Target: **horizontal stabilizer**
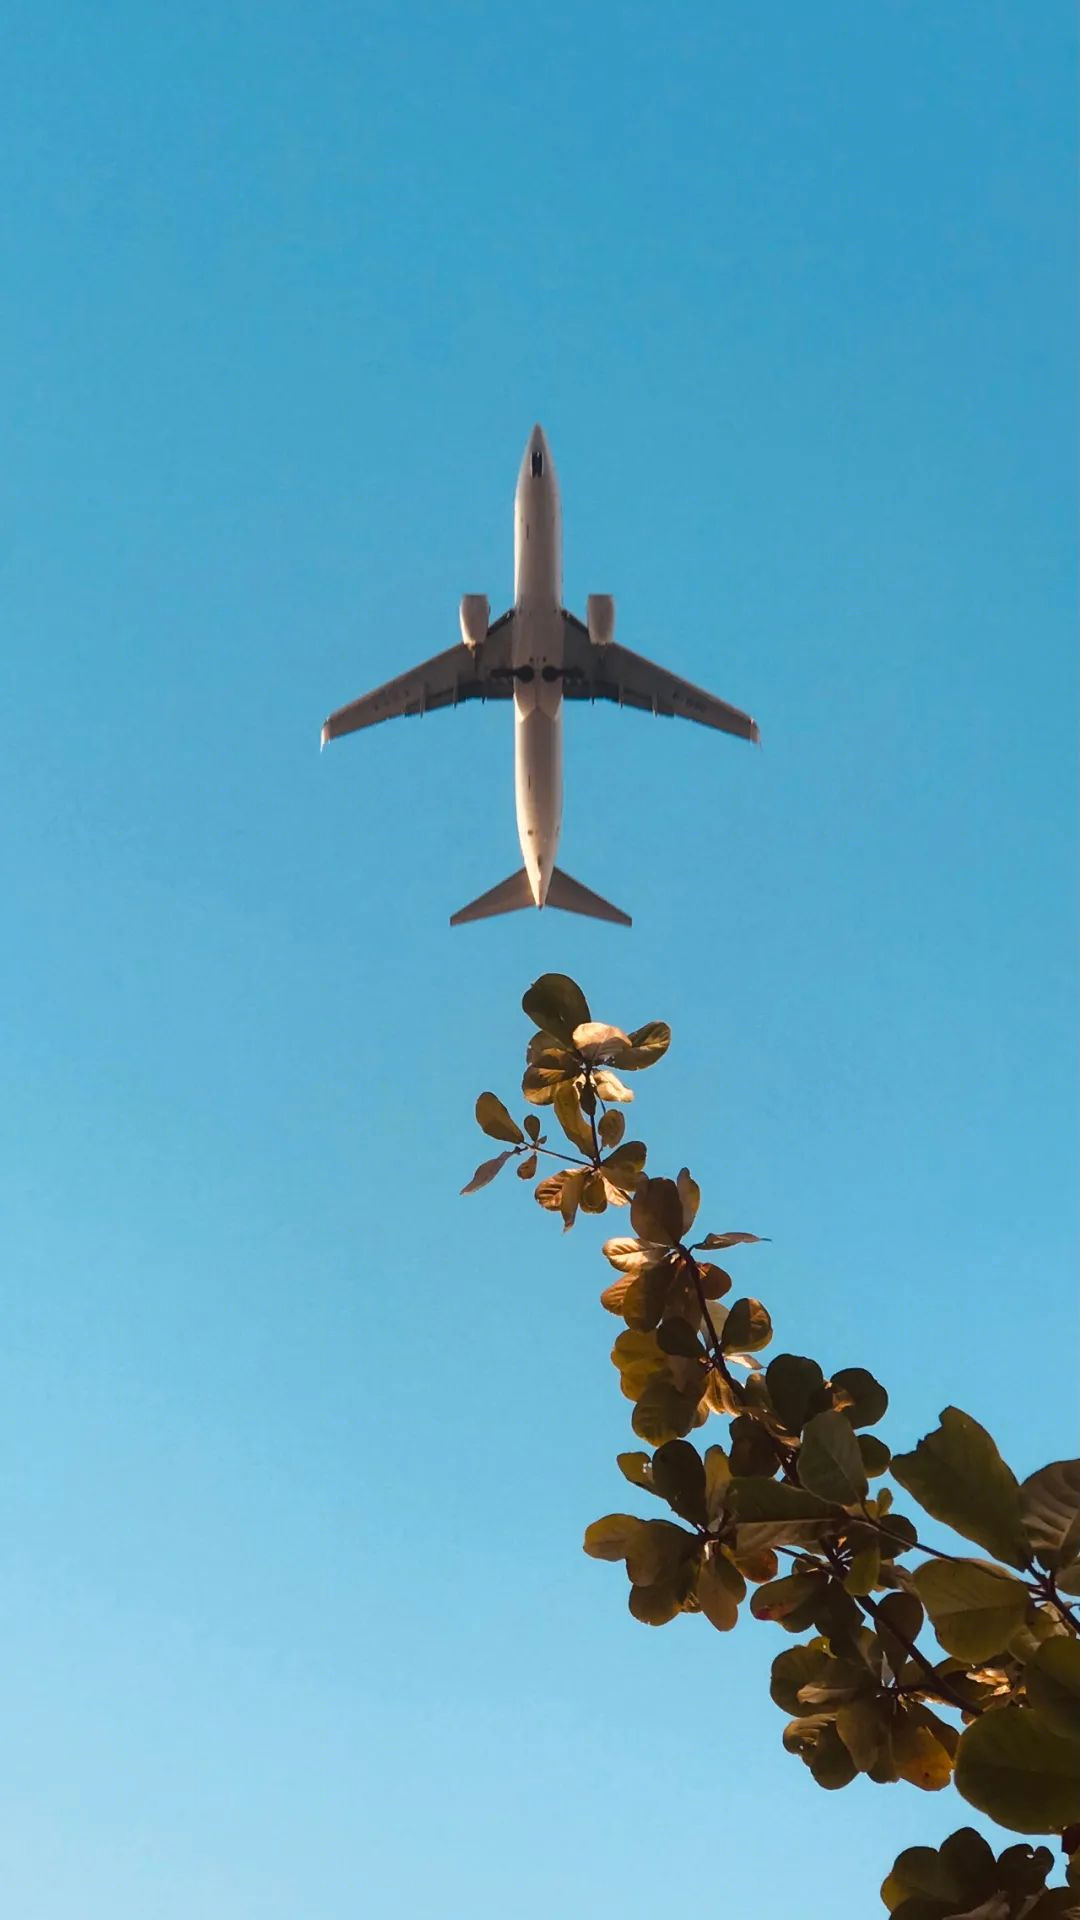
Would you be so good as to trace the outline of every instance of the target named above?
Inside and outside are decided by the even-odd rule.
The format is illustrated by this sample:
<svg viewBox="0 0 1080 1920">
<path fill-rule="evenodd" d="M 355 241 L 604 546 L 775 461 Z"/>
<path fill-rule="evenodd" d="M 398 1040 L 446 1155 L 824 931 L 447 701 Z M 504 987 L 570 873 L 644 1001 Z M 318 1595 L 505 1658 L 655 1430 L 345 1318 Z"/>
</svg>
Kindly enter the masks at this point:
<svg viewBox="0 0 1080 1920">
<path fill-rule="evenodd" d="M 545 904 L 551 907 L 626 926 L 632 925 L 631 917 L 557 868 L 553 870 Z"/>
<path fill-rule="evenodd" d="M 522 868 L 452 916 L 450 922 L 452 926 L 536 906 L 527 872 Z"/>
</svg>

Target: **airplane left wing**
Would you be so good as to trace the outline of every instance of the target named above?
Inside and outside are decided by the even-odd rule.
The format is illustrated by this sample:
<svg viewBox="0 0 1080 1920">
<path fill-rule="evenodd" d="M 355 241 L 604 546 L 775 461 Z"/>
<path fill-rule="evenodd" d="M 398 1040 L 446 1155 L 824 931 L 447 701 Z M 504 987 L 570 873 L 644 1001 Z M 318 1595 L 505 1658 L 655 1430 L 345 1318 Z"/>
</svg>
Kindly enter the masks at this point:
<svg viewBox="0 0 1080 1920">
<path fill-rule="evenodd" d="M 484 641 L 474 650 L 461 643 L 332 713 L 323 725 L 322 743 L 391 718 L 420 714 L 472 700 L 511 699 L 514 686 L 511 668 L 512 611 L 492 624 Z"/>
<path fill-rule="evenodd" d="M 662 715 L 686 718 L 754 742 L 760 738 L 757 723 L 749 715 L 612 641 L 602 646 L 592 643 L 586 626 L 574 616 L 564 612 L 564 697 L 569 700 L 606 700 Z"/>
</svg>

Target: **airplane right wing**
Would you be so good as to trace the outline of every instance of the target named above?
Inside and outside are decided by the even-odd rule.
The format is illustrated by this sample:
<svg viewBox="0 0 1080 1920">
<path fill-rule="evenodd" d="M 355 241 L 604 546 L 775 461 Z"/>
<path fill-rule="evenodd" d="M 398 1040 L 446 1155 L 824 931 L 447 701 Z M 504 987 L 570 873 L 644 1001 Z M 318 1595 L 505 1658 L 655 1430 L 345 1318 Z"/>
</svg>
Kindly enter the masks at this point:
<svg viewBox="0 0 1080 1920">
<path fill-rule="evenodd" d="M 490 625 L 487 637 L 475 651 L 461 643 L 332 713 L 323 725 L 322 744 L 353 731 L 369 727 L 384 720 L 433 711 L 468 700 L 509 699 L 513 694 L 511 639 L 513 614 L 512 610 Z"/>
<path fill-rule="evenodd" d="M 758 724 L 749 715 L 612 641 L 605 645 L 594 645 L 583 622 L 564 612 L 565 643 L 563 692 L 566 700 L 606 700 L 658 714 L 685 718 L 757 743 L 759 737 Z"/>
</svg>

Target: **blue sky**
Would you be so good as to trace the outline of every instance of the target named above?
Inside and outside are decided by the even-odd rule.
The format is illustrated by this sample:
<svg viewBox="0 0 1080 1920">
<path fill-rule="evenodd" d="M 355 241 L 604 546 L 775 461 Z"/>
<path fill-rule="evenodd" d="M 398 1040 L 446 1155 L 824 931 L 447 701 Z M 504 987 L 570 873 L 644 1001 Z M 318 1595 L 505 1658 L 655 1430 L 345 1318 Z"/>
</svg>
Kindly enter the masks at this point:
<svg viewBox="0 0 1080 1920">
<path fill-rule="evenodd" d="M 739 1259 L 736 1279 L 771 1307 L 781 1348 L 875 1369 L 894 1394 L 884 1433 L 904 1447 L 954 1401 L 990 1424 L 1019 1473 L 1075 1450 L 1075 15 L 1065 4 L 740 6 L 134 5 L 10 4 L 1 85 L 3 747 L 3 1232 L 0 1873 L 17 1920 L 451 1920 L 656 1911 L 673 1879 L 777 1911 L 870 1913 L 893 1852 L 961 1824 L 961 1803 L 899 1787 L 823 1795 L 782 1747 L 765 1681 L 780 1631 L 633 1624 L 621 1574 L 580 1554 L 584 1524 L 627 1500 L 613 1460 L 630 1432 L 608 1357 L 598 1227 L 565 1240 L 513 1182 L 465 1202 L 475 1093 L 516 1087 L 527 982 L 550 967 L 577 975 L 603 1018 L 672 1021 L 672 1053 L 637 1089 L 656 1171 L 691 1163 L 712 1225 L 771 1235 Z M 633 932 L 529 915 L 450 933 L 447 916 L 514 866 L 510 725 L 501 707 L 431 717 L 316 751 L 324 713 L 453 640 L 463 590 L 509 601 L 514 474 L 534 419 L 546 427 L 563 484 L 568 604 L 613 591 L 622 639 L 759 716 L 763 749 L 600 708 L 570 714 L 564 865 L 635 915 Z"/>
</svg>

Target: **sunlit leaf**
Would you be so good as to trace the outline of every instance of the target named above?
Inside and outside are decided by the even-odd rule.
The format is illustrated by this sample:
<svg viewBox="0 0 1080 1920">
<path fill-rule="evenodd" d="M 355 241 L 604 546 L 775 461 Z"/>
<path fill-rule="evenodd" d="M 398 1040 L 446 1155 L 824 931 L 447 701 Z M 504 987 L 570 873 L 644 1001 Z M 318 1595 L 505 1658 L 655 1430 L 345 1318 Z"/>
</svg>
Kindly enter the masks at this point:
<svg viewBox="0 0 1080 1920">
<path fill-rule="evenodd" d="M 798 1474 L 801 1485 L 821 1498 L 846 1505 L 862 1500 L 868 1490 L 866 1475 L 857 1441 L 851 1426 L 841 1413 L 826 1411 L 814 1416 L 806 1425 L 798 1458 Z"/>
<path fill-rule="evenodd" d="M 553 1103 L 554 1112 L 567 1138 L 582 1154 L 591 1159 L 593 1151 L 592 1129 L 583 1113 L 578 1089 L 575 1083 L 563 1080 L 555 1089 Z"/>
<path fill-rule="evenodd" d="M 584 1551 L 593 1557 L 613 1561 L 624 1560 L 648 1523 L 637 1517 L 624 1514 L 612 1514 L 593 1522 L 586 1530 L 584 1538 Z"/>
<path fill-rule="evenodd" d="M 631 1423 L 635 1433 L 655 1447 L 684 1436 L 695 1426 L 699 1396 L 697 1392 L 688 1393 L 680 1389 L 670 1376 L 654 1374 L 636 1401 Z"/>
<path fill-rule="evenodd" d="M 549 973 L 538 978 L 525 993 L 522 1002 L 523 1010 L 541 1031 L 553 1035 L 566 1046 L 573 1046 L 574 1029 L 591 1020 L 588 1005 L 579 986 L 565 974 Z"/>
<path fill-rule="evenodd" d="M 626 1552 L 627 1573 L 634 1585 L 645 1586 L 674 1579 L 689 1559 L 695 1557 L 699 1550 L 698 1537 L 666 1520 L 656 1519 L 642 1522 Z"/>
<path fill-rule="evenodd" d="M 461 1194 L 469 1194 L 478 1190 L 490 1183 L 497 1175 L 507 1160 L 512 1157 L 512 1151 L 508 1150 L 499 1155 L 480 1164 L 477 1168 L 472 1178 L 461 1190 Z"/>
<path fill-rule="evenodd" d="M 582 1200 L 587 1173 L 585 1169 L 565 1172 L 559 1198 L 559 1207 L 564 1223 L 564 1232 L 572 1227 Z"/>
<path fill-rule="evenodd" d="M 1062 1635 L 1046 1640 L 1025 1669 L 1026 1690 L 1030 1704 L 1055 1733 L 1080 1743 L 1080 1643 L 1077 1639 Z"/>
<path fill-rule="evenodd" d="M 955 1776 L 956 1786 L 965 1799 L 999 1824 L 1022 1833 L 1051 1833 L 1080 1820 L 1080 1745 L 1054 1732 L 1036 1711 L 1011 1703 L 977 1718 L 960 1737 Z"/>
<path fill-rule="evenodd" d="M 579 1024 L 574 1028 L 571 1039 L 574 1050 L 590 1065 L 606 1062 L 612 1054 L 627 1044 L 628 1038 L 622 1030 L 605 1023 L 588 1021 Z"/>
<path fill-rule="evenodd" d="M 942 1412 L 940 1427 L 920 1441 L 913 1453 L 894 1456 L 891 1470 L 894 1478 L 920 1501 L 928 1512 L 1009 1565 L 1023 1568 L 1028 1551 L 1021 1519 L 1019 1488 L 1014 1475 L 1001 1457 L 990 1435 L 970 1416 L 951 1406 Z"/>
<path fill-rule="evenodd" d="M 607 1190 L 604 1181 L 598 1172 L 590 1169 L 584 1173 L 580 1201 L 581 1211 L 595 1215 L 606 1211 L 608 1204 Z"/>
<path fill-rule="evenodd" d="M 668 1247 L 649 1242 L 644 1242 L 634 1237 L 616 1236 L 604 1243 L 603 1252 L 611 1265 L 621 1272 L 631 1275 L 658 1264 L 668 1256 Z"/>
<path fill-rule="evenodd" d="M 925 1791 L 937 1791 L 947 1786 L 952 1778 L 956 1733 L 920 1704 L 901 1710 L 893 1720 L 891 1728 L 892 1757 L 901 1778 Z"/>
<path fill-rule="evenodd" d="M 714 1627 L 721 1631 L 729 1631 L 737 1623 L 739 1603 L 746 1591 L 745 1581 L 721 1547 L 714 1545 L 699 1561 L 695 1586 L 695 1594 L 702 1612 Z"/>
<path fill-rule="evenodd" d="M 651 1492 L 655 1492 L 652 1481 L 652 1465 L 650 1455 L 644 1452 L 628 1452 L 617 1455 L 617 1464 L 624 1475 L 631 1483 Z"/>
<path fill-rule="evenodd" d="M 1053 1569 L 1062 1568 L 1080 1558 L 1080 1460 L 1073 1459 L 1052 1463 L 1026 1479 L 1020 1487 L 1020 1506 L 1025 1533 L 1031 1547 L 1044 1566 Z"/>
<path fill-rule="evenodd" d="M 600 1303 L 608 1311 L 622 1317 L 627 1293 L 632 1283 L 633 1276 L 624 1274 L 601 1292 Z"/>
<path fill-rule="evenodd" d="M 522 1081 L 522 1090 L 526 1099 L 533 1105 L 551 1104 L 558 1087 L 566 1082 L 568 1076 L 561 1068 L 531 1065 L 526 1068 Z"/>
<path fill-rule="evenodd" d="M 475 1114 L 478 1123 L 484 1132 L 493 1138 L 517 1144 L 523 1143 L 524 1134 L 505 1106 L 493 1092 L 482 1092 L 476 1101 Z"/>
<path fill-rule="evenodd" d="M 792 1721 L 784 1731 L 783 1743 L 787 1751 L 797 1753 L 808 1767 L 819 1785 L 830 1790 L 838 1789 L 850 1783 L 857 1771 L 849 1753 L 838 1733 L 833 1718 L 826 1714 Z"/>
<path fill-rule="evenodd" d="M 759 1300 L 743 1297 L 732 1304 L 725 1321 L 721 1338 L 721 1346 L 726 1355 L 756 1352 L 768 1344 L 772 1337 L 772 1324 L 767 1311 Z"/>
<path fill-rule="evenodd" d="M 635 1095 L 613 1072 L 605 1068 L 598 1068 L 593 1075 L 593 1085 L 598 1098 L 607 1103 L 615 1102 L 625 1104 L 633 1101 Z"/>
<path fill-rule="evenodd" d="M 1010 1636 L 1023 1621 L 1028 1605 L 1028 1588 L 1003 1570 L 978 1561 L 929 1560 L 915 1570 L 911 1580 L 934 1626 L 939 1643 L 947 1652 L 970 1663 L 978 1663 L 1002 1651 Z"/>
<path fill-rule="evenodd" d="M 609 1152 L 620 1144 L 625 1130 L 625 1115 L 617 1109 L 611 1109 L 600 1116 L 598 1123 L 598 1132 L 601 1144 Z"/>
<path fill-rule="evenodd" d="M 872 1594 L 879 1580 L 881 1564 L 880 1546 L 875 1542 L 861 1547 L 853 1556 L 844 1583 L 846 1590 L 854 1596 L 864 1596 Z"/>
<path fill-rule="evenodd" d="M 668 1049 L 671 1037 L 670 1027 L 665 1022 L 655 1021 L 636 1029 L 627 1036 L 625 1045 L 612 1055 L 612 1064 L 623 1071 L 644 1069 L 656 1063 Z"/>
</svg>

